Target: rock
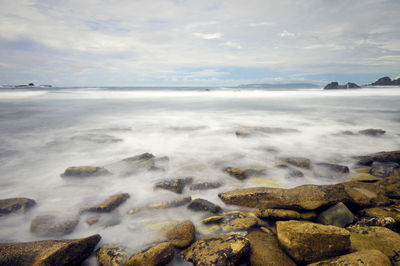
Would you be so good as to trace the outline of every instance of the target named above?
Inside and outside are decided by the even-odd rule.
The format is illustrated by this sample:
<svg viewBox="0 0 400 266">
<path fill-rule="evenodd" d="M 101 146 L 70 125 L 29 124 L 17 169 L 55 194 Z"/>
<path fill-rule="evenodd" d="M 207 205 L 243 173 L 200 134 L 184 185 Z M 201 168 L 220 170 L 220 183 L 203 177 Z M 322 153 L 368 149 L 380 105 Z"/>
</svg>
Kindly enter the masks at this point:
<svg viewBox="0 0 400 266">
<path fill-rule="evenodd" d="M 386 77 L 379 78 L 377 81 L 369 85 L 376 86 L 387 86 L 394 85 L 391 79 L 391 78 L 386 76 Z"/>
<path fill-rule="evenodd" d="M 396 176 L 392 176 L 394 177 L 390 177 L 386 178 L 379 182 L 379 187 L 383 189 L 385 193 L 386 196 L 392 198 L 396 199 L 400 199 L 400 177 Z"/>
<path fill-rule="evenodd" d="M 113 136 L 105 134 L 96 134 L 91 133 L 87 134 L 77 135 L 71 137 L 70 140 L 76 141 L 75 140 L 81 141 L 85 141 L 103 144 L 115 143 L 124 141 L 123 140 L 123 139 L 113 137 Z"/>
<path fill-rule="evenodd" d="M 377 249 L 389 257 L 393 265 L 400 265 L 400 235 L 387 228 L 383 227 L 373 226 L 368 227 L 349 227 L 351 234 L 350 238 L 352 248 L 358 251 L 373 249 Z"/>
<path fill-rule="evenodd" d="M 390 163 L 386 162 L 386 163 L 377 162 L 373 162 L 372 167 L 369 173 L 372 175 L 376 177 L 383 178 L 391 176 L 396 177 L 400 177 L 400 167 L 398 163 Z"/>
<path fill-rule="evenodd" d="M 179 178 L 168 180 L 164 180 L 156 183 L 155 185 L 155 189 L 159 188 L 171 191 L 179 194 L 183 192 L 184 187 L 192 182 L 193 178 L 189 177 L 185 177 L 187 178 Z"/>
<path fill-rule="evenodd" d="M 256 187 L 256 186 L 275 187 L 282 187 L 284 186 L 280 183 L 274 180 L 264 177 L 252 177 L 248 179 L 247 178 L 245 183 L 249 186 Z"/>
<path fill-rule="evenodd" d="M 351 226 L 353 227 L 359 226 L 357 227 L 375 226 L 386 227 L 392 230 L 395 230 L 398 223 L 396 220 L 391 217 L 380 216 L 378 217 L 363 217 L 359 219 L 356 223 Z"/>
<path fill-rule="evenodd" d="M 0 202 L 0 217 L 4 215 L 7 215 L 13 213 L 24 213 L 29 209 L 36 205 L 36 203 L 34 200 L 27 198 L 9 198 L 7 199 L 1 199 Z"/>
<path fill-rule="evenodd" d="M 323 186 L 309 185 L 300 186 L 292 189 L 270 188 L 265 187 L 241 189 L 222 193 L 218 195 L 225 204 L 231 204 L 249 207 L 254 207 L 262 209 L 279 208 L 301 211 L 308 211 L 317 209 L 324 206 L 336 204 L 341 201 L 344 202 L 348 199 L 348 196 L 344 189 L 343 185 L 340 184 L 336 185 L 327 185 Z"/>
<path fill-rule="evenodd" d="M 355 215 L 346 207 L 346 205 L 341 202 L 340 202 L 335 205 L 331 207 L 319 214 L 317 218 L 317 222 L 322 223 L 320 224 L 331 225 L 340 227 L 344 227 L 347 225 L 352 223 L 357 219 Z"/>
<path fill-rule="evenodd" d="M 277 234 L 279 242 L 289 255 L 299 263 L 309 263 L 340 255 L 348 251 L 350 247 L 350 233 L 345 229 L 333 226 L 322 225 L 310 222 L 302 221 L 279 221 L 276 223 L 277 227 Z"/>
<path fill-rule="evenodd" d="M 122 204 L 130 197 L 128 193 L 121 193 L 110 196 L 107 200 L 100 204 L 96 205 L 92 207 L 86 208 L 81 211 L 96 212 L 111 212 Z"/>
<path fill-rule="evenodd" d="M 371 168 L 372 167 L 364 167 L 360 168 L 352 169 L 354 171 L 358 173 L 364 173 L 368 174 L 370 172 Z"/>
<path fill-rule="evenodd" d="M 278 159 L 281 161 L 292 165 L 293 165 L 297 167 L 303 168 L 305 169 L 309 169 L 311 161 L 309 159 L 302 157 L 282 157 Z"/>
<path fill-rule="evenodd" d="M 194 264 L 195 265 L 208 265 L 231 266 L 235 265 L 243 256 L 247 254 L 250 248 L 250 242 L 245 238 L 239 235 L 235 234 L 228 234 L 222 235 L 210 236 L 202 238 L 194 243 L 188 248 L 180 253 L 181 257 L 185 260 Z"/>
<path fill-rule="evenodd" d="M 368 217 L 391 217 L 398 223 L 400 223 L 400 204 L 389 205 L 391 206 L 382 207 L 366 208 L 361 211 L 361 214 Z"/>
<path fill-rule="evenodd" d="M 385 191 L 381 188 L 380 188 L 378 183 L 371 183 L 351 181 L 342 183 L 340 184 L 344 186 L 346 192 L 348 195 L 348 203 L 357 207 L 366 208 L 364 207 L 377 206 L 388 205 L 390 202 L 389 198 L 385 196 Z"/>
<path fill-rule="evenodd" d="M 163 209 L 177 207 L 185 205 L 190 202 L 191 202 L 192 198 L 189 196 L 187 197 L 181 197 L 177 199 L 163 202 L 150 204 L 150 205 L 145 208 L 149 209 Z"/>
<path fill-rule="evenodd" d="M 249 229 L 255 226 L 260 223 L 264 223 L 258 219 L 255 215 L 249 212 L 231 211 L 232 212 L 228 212 L 224 213 L 224 218 L 221 223 L 220 225 L 223 231 L 227 232 L 228 231 L 241 230 L 245 229 Z"/>
<path fill-rule="evenodd" d="M 347 84 L 343 85 L 339 85 L 339 83 L 337 82 L 332 82 L 328 84 L 324 87 L 324 90 L 328 90 L 341 89 L 349 89 L 360 88 L 357 84 L 349 82 Z"/>
<path fill-rule="evenodd" d="M 126 162 L 131 162 L 144 161 L 153 159 L 156 157 L 153 154 L 149 153 L 144 153 L 142 154 L 141 154 L 126 158 L 121 161 Z"/>
<path fill-rule="evenodd" d="M 295 266 L 296 264 L 285 253 L 279 246 L 278 240 L 274 234 L 269 230 L 263 231 L 254 231 L 246 236 L 250 243 L 250 251 L 249 260 L 251 265 L 262 266 L 281 266 L 279 265 Z"/>
<path fill-rule="evenodd" d="M 90 217 L 92 218 L 88 218 L 86 221 L 87 224 L 90 225 L 96 224 L 98 221 L 99 223 L 100 217 Z"/>
<path fill-rule="evenodd" d="M 296 169 L 290 169 L 289 167 L 289 170 L 286 176 L 288 178 L 295 178 L 304 177 L 303 171 L 302 173 L 300 170 Z"/>
<path fill-rule="evenodd" d="M 105 245 L 96 250 L 96 257 L 98 265 L 99 266 L 124 266 L 126 261 L 129 257 L 129 253 L 131 252 L 127 247 L 118 245 Z"/>
<path fill-rule="evenodd" d="M 351 174 L 347 176 L 347 178 L 353 181 L 365 182 L 369 182 L 373 183 L 378 181 L 382 179 L 378 178 L 377 178 L 367 173 L 359 173 L 357 174 Z"/>
<path fill-rule="evenodd" d="M 100 235 L 93 235 L 86 238 L 67 240 L 50 240 L 33 242 L 17 243 L 0 243 L 0 265 L 61 265 L 69 266 L 72 265 L 80 265 L 84 260 L 90 256 L 93 250 L 101 238 Z"/>
<path fill-rule="evenodd" d="M 194 199 L 188 206 L 188 208 L 194 211 L 204 211 L 214 213 L 218 213 L 222 211 L 221 207 L 207 200 L 203 199 Z"/>
<path fill-rule="evenodd" d="M 245 131 L 240 130 L 236 130 L 235 133 L 236 136 L 239 137 L 246 137 L 250 136 L 250 133 Z"/>
<path fill-rule="evenodd" d="M 316 175 L 324 177 L 335 177 L 338 175 L 343 175 L 349 173 L 349 168 L 346 166 L 335 164 L 328 163 L 324 163 L 320 162 L 322 163 L 315 163 L 313 167 L 313 171 Z"/>
<path fill-rule="evenodd" d="M 385 266 L 390 266 L 392 265 L 388 257 L 379 250 L 372 249 L 368 250 L 360 251 L 352 253 L 335 258 L 317 262 L 307 265 L 310 266 L 318 266 L 341 265 L 355 265 L 353 266 L 362 265 L 368 265 L 372 266 L 376 265 Z"/>
<path fill-rule="evenodd" d="M 67 234 L 73 232 L 79 221 L 77 217 L 58 217 L 51 215 L 46 215 L 42 216 L 38 216 L 34 218 L 31 222 L 30 231 L 34 234 L 38 236 L 59 236 Z"/>
<path fill-rule="evenodd" d="M 224 218 L 224 216 L 217 215 L 219 216 L 212 216 L 205 218 L 201 220 L 201 223 L 206 224 L 217 224 L 221 223 Z"/>
<path fill-rule="evenodd" d="M 255 211 L 255 215 L 260 218 L 266 219 L 277 220 L 299 220 L 301 217 L 300 213 L 296 211 L 291 210 L 279 209 L 256 209 Z"/>
<path fill-rule="evenodd" d="M 150 153 L 145 153 L 129 157 L 124 159 L 119 162 L 114 163 L 108 166 L 114 168 L 116 172 L 120 172 L 121 176 L 128 176 L 144 170 L 149 171 L 162 170 L 164 169 L 158 165 L 163 164 L 169 161 L 169 157 L 156 157 Z"/>
<path fill-rule="evenodd" d="M 160 266 L 165 265 L 172 261 L 174 254 L 174 249 L 172 244 L 168 242 L 166 242 L 155 245 L 148 249 L 132 256 L 126 261 L 125 266 L 140 266 L 144 265 L 153 266 Z"/>
<path fill-rule="evenodd" d="M 309 211 L 311 212 L 306 212 L 300 213 L 300 216 L 301 220 L 313 220 L 317 218 L 317 213 L 313 211 Z"/>
<path fill-rule="evenodd" d="M 400 151 L 391 151 L 389 152 L 381 152 L 375 153 L 371 155 L 365 156 L 358 156 L 357 158 L 359 159 L 358 164 L 361 165 L 370 165 L 374 162 L 394 162 L 400 164 Z"/>
<path fill-rule="evenodd" d="M 190 190 L 194 191 L 199 190 L 205 190 L 219 188 L 223 184 L 219 182 L 202 182 L 204 183 L 199 183 L 193 184 L 190 186 Z"/>
<path fill-rule="evenodd" d="M 243 169 L 232 167 L 227 167 L 222 170 L 231 176 L 236 178 L 240 180 L 244 180 L 245 179 L 252 176 L 261 175 L 265 174 L 265 169 L 261 168 L 251 168 Z"/>
<path fill-rule="evenodd" d="M 102 167 L 88 166 L 80 166 L 76 167 L 68 167 L 62 175 L 61 173 L 61 177 L 91 177 L 111 174 L 108 170 Z"/>
<path fill-rule="evenodd" d="M 374 129 L 370 128 L 372 129 L 367 129 L 358 131 L 359 134 L 370 136 L 380 136 L 386 133 L 386 131 L 379 129 Z"/>
</svg>

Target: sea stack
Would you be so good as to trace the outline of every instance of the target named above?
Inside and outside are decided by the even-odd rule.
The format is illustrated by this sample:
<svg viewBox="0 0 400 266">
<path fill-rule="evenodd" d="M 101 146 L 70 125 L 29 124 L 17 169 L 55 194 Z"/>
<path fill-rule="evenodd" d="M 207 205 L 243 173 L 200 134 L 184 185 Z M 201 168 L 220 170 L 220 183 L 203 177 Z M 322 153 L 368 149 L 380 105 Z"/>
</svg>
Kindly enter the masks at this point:
<svg viewBox="0 0 400 266">
<path fill-rule="evenodd" d="M 335 81 L 328 84 L 324 87 L 324 90 L 328 90 L 341 89 L 353 89 L 360 88 L 357 84 L 349 82 L 347 84 L 343 85 L 339 85 L 339 83 Z"/>
</svg>

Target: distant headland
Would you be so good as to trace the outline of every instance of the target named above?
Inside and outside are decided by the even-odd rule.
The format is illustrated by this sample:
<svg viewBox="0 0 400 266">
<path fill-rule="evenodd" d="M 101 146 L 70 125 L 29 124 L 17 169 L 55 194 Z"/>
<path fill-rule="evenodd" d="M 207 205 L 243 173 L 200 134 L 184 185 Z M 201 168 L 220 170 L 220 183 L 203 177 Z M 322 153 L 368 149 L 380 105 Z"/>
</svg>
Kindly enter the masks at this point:
<svg viewBox="0 0 400 266">
<path fill-rule="evenodd" d="M 36 85 L 33 83 L 28 83 L 30 84 L 25 85 L 27 84 L 17 85 L 2 85 L 1 88 L 15 89 L 32 88 L 49 88 L 53 86 L 51 85 Z"/>
<path fill-rule="evenodd" d="M 349 82 L 345 85 L 341 85 L 337 82 L 332 82 L 328 84 L 324 87 L 324 90 L 344 89 L 355 89 L 363 87 L 380 86 L 400 86 L 400 78 L 395 79 L 393 80 L 389 77 L 384 77 L 380 78 L 375 82 L 370 84 L 362 85 L 361 87 L 354 83 Z"/>
<path fill-rule="evenodd" d="M 321 86 L 315 84 L 309 83 L 281 83 L 273 84 L 265 83 L 263 84 L 242 84 L 236 87 L 243 88 L 300 88 L 298 87 L 305 88 L 317 88 Z"/>
</svg>

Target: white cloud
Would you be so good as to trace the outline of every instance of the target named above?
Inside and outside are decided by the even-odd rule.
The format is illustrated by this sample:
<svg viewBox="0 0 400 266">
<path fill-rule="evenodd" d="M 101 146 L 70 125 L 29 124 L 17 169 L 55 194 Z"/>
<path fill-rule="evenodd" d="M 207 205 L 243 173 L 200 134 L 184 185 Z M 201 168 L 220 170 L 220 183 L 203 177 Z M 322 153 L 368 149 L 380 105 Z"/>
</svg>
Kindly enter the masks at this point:
<svg viewBox="0 0 400 266">
<path fill-rule="evenodd" d="M 275 22 L 265 21 L 264 22 L 252 23 L 249 24 L 250 27 L 254 27 L 267 26 L 275 25 L 276 24 Z"/>
<path fill-rule="evenodd" d="M 240 43 L 228 41 L 220 44 L 226 46 L 233 48 L 240 49 L 242 48 L 240 44 Z"/>
<path fill-rule="evenodd" d="M 221 34 L 219 33 L 201 33 L 195 32 L 197 33 L 193 33 L 193 35 L 199 38 L 201 38 L 207 40 L 219 39 L 221 38 Z"/>
<path fill-rule="evenodd" d="M 293 33 L 289 32 L 286 30 L 285 30 L 279 34 L 279 36 L 284 37 L 293 37 L 296 35 Z"/>
</svg>

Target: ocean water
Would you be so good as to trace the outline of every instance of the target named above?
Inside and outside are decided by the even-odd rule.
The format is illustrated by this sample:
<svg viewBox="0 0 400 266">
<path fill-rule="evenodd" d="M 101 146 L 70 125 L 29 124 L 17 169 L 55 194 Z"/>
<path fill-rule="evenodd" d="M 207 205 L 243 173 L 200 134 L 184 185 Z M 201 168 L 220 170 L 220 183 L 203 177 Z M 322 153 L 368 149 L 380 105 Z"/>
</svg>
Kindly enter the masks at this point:
<svg viewBox="0 0 400 266">
<path fill-rule="evenodd" d="M 320 89 L 298 89 L 258 90 L 242 88 L 100 88 L 51 88 L 26 90 L 0 90 L 0 198 L 25 197 L 35 199 L 37 206 L 24 215 L 13 215 L 0 218 L 0 241 L 30 241 L 44 239 L 31 234 L 29 229 L 31 220 L 36 216 L 45 214 L 66 215 L 75 215 L 82 206 L 100 203 L 113 194 L 124 192 L 130 194 L 130 198 L 112 213 L 100 215 L 100 222 L 91 226 L 85 223 L 86 219 L 96 215 L 85 213 L 80 216 L 80 221 L 74 232 L 64 237 L 76 238 L 98 233 L 102 236 L 101 244 L 120 243 L 135 249 L 141 248 L 154 236 L 150 233 L 141 229 L 146 225 L 165 220 L 185 218 L 196 223 L 208 214 L 190 211 L 185 206 L 163 210 L 142 211 L 132 215 L 127 214 L 129 209 L 141 207 L 157 202 L 176 199 L 181 196 L 169 191 L 153 189 L 154 184 L 162 179 L 191 176 L 195 183 L 206 181 L 217 181 L 223 183 L 220 188 L 198 192 L 185 189 L 182 195 L 208 199 L 227 210 L 239 208 L 224 205 L 218 198 L 218 193 L 232 189 L 266 185 L 289 188 L 304 184 L 329 184 L 347 180 L 342 176 L 319 177 L 310 170 L 302 170 L 305 177 L 288 177 L 287 170 L 274 167 L 280 156 L 300 156 L 309 158 L 313 162 L 330 162 L 352 167 L 355 162 L 354 156 L 387 150 L 400 150 L 400 88 L 368 88 L 356 90 L 324 91 Z M 164 171 L 141 171 L 123 175 L 115 164 L 124 158 L 148 152 L 158 157 L 168 156 L 169 161 L 162 164 Z M 103 166 L 111 170 L 112 175 L 79 179 L 63 178 L 59 176 L 67 167 L 82 165 Z M 227 166 L 247 168 L 251 167 L 266 168 L 265 175 L 239 181 L 220 170 Z M 369 128 L 383 129 L 387 132 L 382 136 L 346 135 L 339 132 L 346 131 L 356 132 Z M 243 138 L 235 136 L 236 129 L 252 133 L 249 137 Z M 92 257 L 86 264 L 95 266 L 95 261 Z"/>
</svg>

